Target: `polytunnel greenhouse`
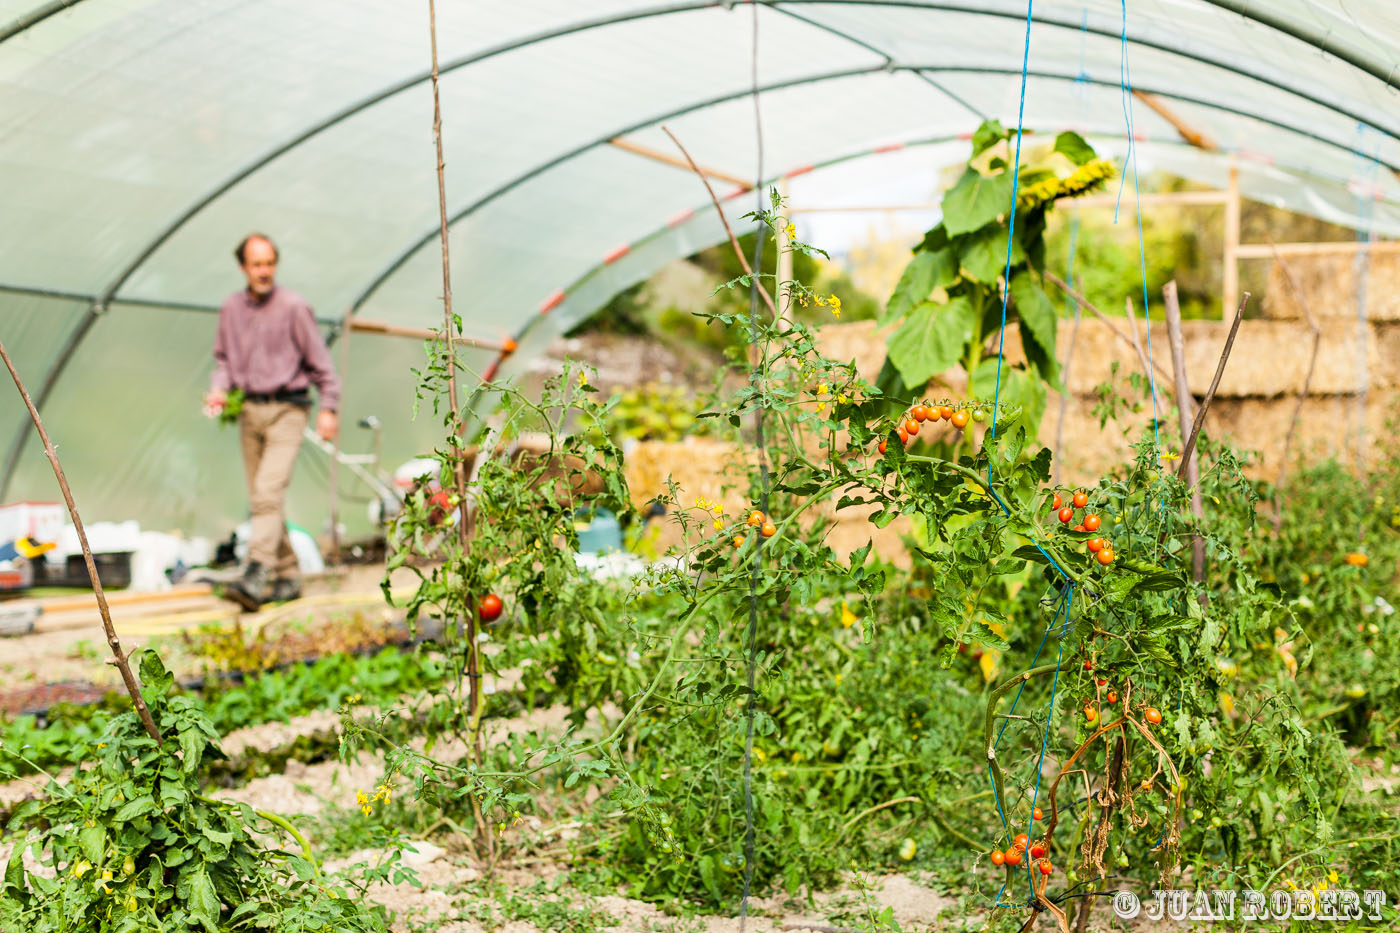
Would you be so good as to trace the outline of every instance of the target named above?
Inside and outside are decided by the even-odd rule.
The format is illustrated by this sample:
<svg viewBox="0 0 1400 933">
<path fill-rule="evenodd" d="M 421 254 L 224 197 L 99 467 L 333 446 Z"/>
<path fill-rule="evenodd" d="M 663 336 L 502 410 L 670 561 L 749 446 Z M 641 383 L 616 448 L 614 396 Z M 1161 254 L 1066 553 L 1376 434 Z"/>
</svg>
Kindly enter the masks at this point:
<svg viewBox="0 0 1400 933">
<path fill-rule="evenodd" d="M 1202 929 L 1284 929 L 1317 919 L 1383 930 L 1397 924 L 1400 503 L 1400 6 L 1380 0 L 1137 0 L 1126 2 L 460 0 L 0 0 L 0 337 L 17 389 L 0 408 L 0 854 L 0 930 L 1110 930 L 1162 916 L 1154 891 L 1179 890 Z"/>
</svg>

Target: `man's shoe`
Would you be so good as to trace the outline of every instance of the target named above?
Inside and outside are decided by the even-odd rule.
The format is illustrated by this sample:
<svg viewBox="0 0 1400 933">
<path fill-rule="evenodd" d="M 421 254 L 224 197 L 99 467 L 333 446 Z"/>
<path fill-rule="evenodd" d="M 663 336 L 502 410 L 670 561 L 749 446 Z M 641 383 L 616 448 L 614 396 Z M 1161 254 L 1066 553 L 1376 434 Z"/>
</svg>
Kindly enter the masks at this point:
<svg viewBox="0 0 1400 933">
<path fill-rule="evenodd" d="M 301 598 L 301 588 L 298 580 L 291 578 L 276 578 L 272 583 L 269 601 L 274 602 L 287 602 Z"/>
<path fill-rule="evenodd" d="M 257 562 L 249 562 L 242 577 L 227 586 L 224 593 L 225 597 L 237 603 L 246 611 L 256 611 L 267 601 L 268 591 L 266 572 Z"/>
</svg>

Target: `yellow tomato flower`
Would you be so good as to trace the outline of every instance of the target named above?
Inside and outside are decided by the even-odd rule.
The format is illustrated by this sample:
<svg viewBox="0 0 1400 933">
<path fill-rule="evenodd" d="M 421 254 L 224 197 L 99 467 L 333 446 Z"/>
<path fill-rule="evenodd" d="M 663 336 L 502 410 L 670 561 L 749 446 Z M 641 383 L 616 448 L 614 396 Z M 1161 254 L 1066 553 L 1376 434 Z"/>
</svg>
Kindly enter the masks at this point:
<svg viewBox="0 0 1400 933">
<path fill-rule="evenodd" d="M 848 402 L 849 398 L 844 394 L 837 394 L 837 399 L 838 403 L 844 404 Z"/>
<path fill-rule="evenodd" d="M 816 409 L 819 413 L 825 410 L 826 404 L 825 402 L 818 402 Z"/>
<path fill-rule="evenodd" d="M 1331 883 L 1335 884 L 1339 883 L 1339 876 L 1336 870 L 1333 869 L 1328 872 L 1328 879 Z"/>
<path fill-rule="evenodd" d="M 829 393 L 829 385 L 825 383 L 821 383 L 817 388 L 817 394 L 821 395 Z"/>
<path fill-rule="evenodd" d="M 841 623 L 844 628 L 849 628 L 860 619 L 851 611 L 847 603 L 844 600 L 841 605 Z"/>
<path fill-rule="evenodd" d="M 382 799 L 385 803 L 389 802 L 392 789 L 392 783 L 387 780 L 377 786 L 376 790 L 375 799 L 378 800 Z"/>
<path fill-rule="evenodd" d="M 372 806 L 371 799 L 362 791 L 356 791 L 357 801 L 357 805 L 365 816 L 369 816 L 372 811 Z"/>
<path fill-rule="evenodd" d="M 829 302 L 833 315 L 839 318 L 842 308 L 841 301 L 839 297 L 834 294 L 832 294 Z"/>
<path fill-rule="evenodd" d="M 587 379 L 586 374 L 580 370 L 578 380 L 580 386 L 583 386 L 587 384 Z"/>
<path fill-rule="evenodd" d="M 788 239 L 794 239 L 796 234 L 795 223 L 788 223 L 784 229 L 785 234 Z"/>
<path fill-rule="evenodd" d="M 716 530 L 723 530 L 724 525 L 722 520 L 717 520 L 712 524 Z"/>
</svg>

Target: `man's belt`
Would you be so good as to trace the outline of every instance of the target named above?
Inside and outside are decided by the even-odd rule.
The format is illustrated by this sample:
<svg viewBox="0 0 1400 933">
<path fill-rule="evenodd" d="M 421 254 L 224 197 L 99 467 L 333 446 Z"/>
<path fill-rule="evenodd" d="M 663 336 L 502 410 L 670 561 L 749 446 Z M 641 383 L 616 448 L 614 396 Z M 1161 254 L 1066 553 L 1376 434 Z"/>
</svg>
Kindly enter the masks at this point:
<svg viewBox="0 0 1400 933">
<path fill-rule="evenodd" d="M 245 392 L 243 399 L 247 402 L 261 403 L 280 402 L 309 407 L 311 403 L 309 389 L 299 390 L 282 390 L 272 393 L 259 393 Z"/>
</svg>

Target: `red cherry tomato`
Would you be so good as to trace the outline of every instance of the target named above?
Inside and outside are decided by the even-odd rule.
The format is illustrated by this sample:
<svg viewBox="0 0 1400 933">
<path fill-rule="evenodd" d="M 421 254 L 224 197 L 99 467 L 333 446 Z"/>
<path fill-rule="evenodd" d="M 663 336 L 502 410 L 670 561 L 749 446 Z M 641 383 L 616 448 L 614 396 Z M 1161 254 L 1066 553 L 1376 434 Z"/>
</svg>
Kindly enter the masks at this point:
<svg viewBox="0 0 1400 933">
<path fill-rule="evenodd" d="M 1160 724 L 1163 718 L 1161 712 L 1157 709 L 1149 706 L 1144 713 L 1144 717 L 1149 723 L 1156 724 Z"/>
<path fill-rule="evenodd" d="M 1058 518 L 1061 523 L 1068 524 L 1073 518 L 1073 508 L 1066 506 L 1059 510 L 1058 514 Z"/>
<path fill-rule="evenodd" d="M 478 612 L 481 619 L 486 622 L 491 622 L 500 617 L 503 609 L 503 603 L 498 595 L 491 593 L 481 598 L 478 605 Z"/>
<path fill-rule="evenodd" d="M 1038 821 L 1043 819 L 1043 811 L 1038 807 L 1034 807 L 1032 815 L 1033 815 L 1033 819 Z"/>
<path fill-rule="evenodd" d="M 1014 840 L 1014 847 L 1018 849 L 1024 850 L 1028 840 L 1028 835 L 1025 833 L 1019 833 Z"/>
<path fill-rule="evenodd" d="M 1087 530 L 1083 524 L 1075 525 L 1072 530 L 1076 532 L 1084 532 Z"/>
<path fill-rule="evenodd" d="M 1088 495 L 1082 491 L 1075 491 L 1073 498 L 1073 503 L 1076 508 L 1082 508 L 1088 504 Z"/>
<path fill-rule="evenodd" d="M 1082 665 L 1084 670 L 1088 671 L 1093 669 L 1093 663 L 1092 659 L 1086 658 Z"/>
<path fill-rule="evenodd" d="M 953 418 L 954 412 L 950 406 L 942 406 L 939 410 L 940 417 L 945 420 L 950 420 Z"/>
<path fill-rule="evenodd" d="M 1086 530 L 1091 531 L 1097 531 L 1100 527 L 1101 523 L 1101 519 L 1099 515 L 1095 513 L 1089 513 L 1084 518 L 1083 523 Z"/>
<path fill-rule="evenodd" d="M 898 435 L 902 443 L 908 444 L 909 439 L 909 434 L 902 424 L 898 429 Z"/>
<path fill-rule="evenodd" d="M 905 421 L 903 426 L 905 431 L 911 436 L 919 434 L 920 426 L 918 421 L 912 418 Z"/>
<path fill-rule="evenodd" d="M 1039 870 L 1042 875 L 1048 876 L 1053 873 L 1053 865 L 1047 860 L 1039 862 Z"/>
<path fill-rule="evenodd" d="M 1055 492 L 1052 502 L 1052 510 L 1059 510 L 1062 506 L 1062 500 L 1060 494 Z"/>
<path fill-rule="evenodd" d="M 1087 546 L 1090 552 L 1095 553 L 1099 552 L 1103 548 L 1104 544 L 1103 539 L 1099 538 L 1094 538 L 1087 541 Z"/>
<path fill-rule="evenodd" d="M 1032 857 L 1038 859 L 1044 857 L 1047 851 L 1042 841 L 1037 840 L 1035 843 L 1031 844 L 1029 852 Z"/>
<path fill-rule="evenodd" d="M 1005 852 L 1004 857 L 1005 864 L 1015 867 L 1022 863 L 1022 853 L 1020 849 L 1013 848 Z"/>
<path fill-rule="evenodd" d="M 1099 687 L 1103 687 L 1107 686 L 1108 682 L 1108 678 L 1096 678 L 1096 683 Z"/>
<path fill-rule="evenodd" d="M 921 404 L 913 406 L 910 413 L 915 420 L 922 422 L 929 420 L 931 414 L 929 408 Z"/>
<path fill-rule="evenodd" d="M 1005 855 L 999 850 L 993 850 L 990 856 L 990 859 L 993 864 L 997 866 L 1002 866 L 1005 861 Z"/>
<path fill-rule="evenodd" d="M 878 443 L 878 450 L 881 455 L 885 454 L 887 447 L 887 441 L 885 438 L 881 438 Z"/>
</svg>

